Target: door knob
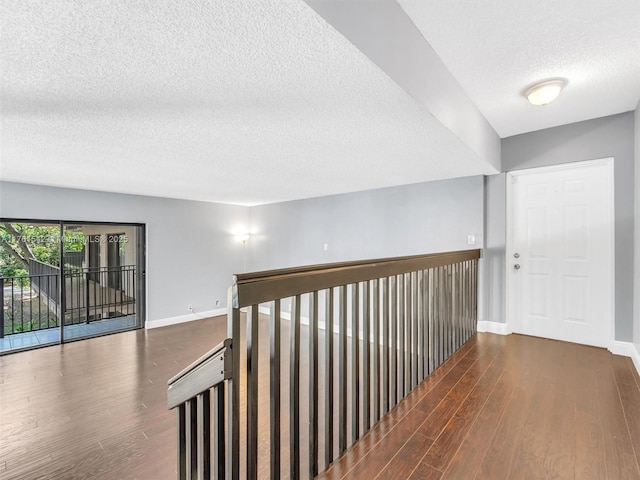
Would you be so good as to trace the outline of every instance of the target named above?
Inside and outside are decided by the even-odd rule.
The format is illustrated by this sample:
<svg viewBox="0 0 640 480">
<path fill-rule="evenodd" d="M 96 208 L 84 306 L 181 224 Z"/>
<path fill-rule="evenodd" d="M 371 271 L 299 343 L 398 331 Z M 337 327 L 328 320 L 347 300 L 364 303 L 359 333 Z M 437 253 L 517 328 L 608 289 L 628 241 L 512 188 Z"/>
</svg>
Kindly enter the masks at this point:
<svg viewBox="0 0 640 480">
<path fill-rule="evenodd" d="M 516 270 L 520 269 L 520 265 L 518 264 L 514 264 L 513 268 Z"/>
<path fill-rule="evenodd" d="M 514 258 L 516 258 L 516 259 L 520 257 L 519 253 L 514 253 Z"/>
</svg>

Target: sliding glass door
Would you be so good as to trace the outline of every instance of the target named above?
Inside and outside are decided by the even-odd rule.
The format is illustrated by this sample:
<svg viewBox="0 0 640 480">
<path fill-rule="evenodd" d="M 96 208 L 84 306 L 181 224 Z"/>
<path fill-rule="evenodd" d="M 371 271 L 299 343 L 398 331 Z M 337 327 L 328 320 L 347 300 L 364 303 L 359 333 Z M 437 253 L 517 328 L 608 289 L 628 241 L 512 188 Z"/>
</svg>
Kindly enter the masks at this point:
<svg viewBox="0 0 640 480">
<path fill-rule="evenodd" d="M 142 327 L 138 306 L 141 299 L 138 287 L 142 276 L 138 268 L 139 238 L 142 234 L 143 227 L 134 225 L 65 223 L 64 228 L 65 245 L 64 258 L 65 319 L 62 334 L 64 340 L 73 340 L 118 331 Z M 80 253 L 79 247 L 80 243 L 84 247 Z"/>
<path fill-rule="evenodd" d="M 0 322 L 2 329 L 0 340 L 0 353 L 86 338 L 144 327 L 144 259 L 145 231 L 143 225 L 81 222 L 46 222 L 2 220 L 0 224 L 2 239 L 0 255 L 3 290 L 3 306 Z"/>
<path fill-rule="evenodd" d="M 0 313 L 0 352 L 25 349 L 61 342 L 60 327 L 61 312 L 58 300 L 60 293 L 60 222 L 35 222 L 7 221 L 1 220 L 0 225 L 0 280 L 3 292 L 3 304 Z"/>
</svg>

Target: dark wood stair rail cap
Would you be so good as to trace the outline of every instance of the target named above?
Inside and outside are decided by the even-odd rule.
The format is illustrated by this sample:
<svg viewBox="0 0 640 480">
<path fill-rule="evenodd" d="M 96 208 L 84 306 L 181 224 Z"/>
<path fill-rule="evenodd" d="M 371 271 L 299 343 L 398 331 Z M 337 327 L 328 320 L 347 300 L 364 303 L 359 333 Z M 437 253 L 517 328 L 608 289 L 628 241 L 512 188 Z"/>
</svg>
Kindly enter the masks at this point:
<svg viewBox="0 0 640 480">
<path fill-rule="evenodd" d="M 481 258 L 481 249 L 417 255 L 306 266 L 239 274 L 233 276 L 233 308 L 240 308 L 291 296 L 334 287 L 448 265 Z"/>
</svg>

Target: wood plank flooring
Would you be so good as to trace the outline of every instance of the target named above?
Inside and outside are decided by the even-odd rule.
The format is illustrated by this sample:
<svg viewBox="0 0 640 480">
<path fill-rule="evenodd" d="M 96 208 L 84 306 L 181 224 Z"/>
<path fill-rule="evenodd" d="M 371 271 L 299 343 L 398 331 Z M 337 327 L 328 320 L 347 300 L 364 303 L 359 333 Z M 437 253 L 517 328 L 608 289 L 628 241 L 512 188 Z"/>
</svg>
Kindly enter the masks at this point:
<svg viewBox="0 0 640 480">
<path fill-rule="evenodd" d="M 567 479 L 640 479 L 640 380 L 630 360 L 600 349 L 515 335 L 505 337 L 479 333 L 438 369 L 319 478 L 326 479 Z M 34 479 L 119 479 L 158 480 L 175 478 L 176 455 L 175 412 L 166 410 L 166 380 L 225 337 L 226 319 L 220 317 L 147 331 L 135 331 L 0 357 L 0 476 L 1 480 Z"/>
<path fill-rule="evenodd" d="M 613 355 L 603 349 L 516 335 L 503 337 L 489 334 L 478 334 L 412 393 L 404 402 L 319 478 L 326 479 L 510 479 L 640 479 L 640 380 L 630 359 Z"/>
<path fill-rule="evenodd" d="M 158 480 L 175 478 L 176 460 L 176 417 L 174 411 L 168 411 L 166 401 L 167 380 L 223 339 L 226 332 L 226 318 L 217 318 L 151 330 L 138 330 L 0 357 L 0 479 L 5 480 L 56 479 L 141 479 Z"/>
</svg>

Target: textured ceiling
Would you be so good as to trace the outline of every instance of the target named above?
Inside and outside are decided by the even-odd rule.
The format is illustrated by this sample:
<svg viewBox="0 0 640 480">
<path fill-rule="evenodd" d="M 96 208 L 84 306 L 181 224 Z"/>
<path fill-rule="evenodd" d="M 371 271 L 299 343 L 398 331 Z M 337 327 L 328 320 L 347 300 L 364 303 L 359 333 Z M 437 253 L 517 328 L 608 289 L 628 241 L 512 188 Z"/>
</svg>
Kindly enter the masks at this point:
<svg viewBox="0 0 640 480">
<path fill-rule="evenodd" d="M 244 204 L 257 204 L 461 176 L 495 172 L 302 1 L 225 0 L 81 1 L 2 1 L 2 135 L 0 176 L 2 180 L 128 193 Z"/>
<path fill-rule="evenodd" d="M 245 204 L 258 204 L 462 176 L 496 172 L 301 0 L 184 0 L 40 1 L 4 0 L 0 5 L 1 117 L 0 176 L 2 180 L 138 194 Z M 635 109 L 640 92 L 640 0 L 537 2 L 497 0 L 492 2 L 398 0 L 401 6 L 501 137 Z M 563 77 L 570 83 L 558 100 L 544 108 L 530 106 L 521 95 L 531 83 L 550 77 Z"/>
<path fill-rule="evenodd" d="M 490 2 L 434 0 L 398 0 L 402 7 L 500 136 L 504 137 L 573 122 L 634 110 L 640 97 L 640 0 L 540 0 L 533 2 L 506 0 L 495 0 Z M 569 83 L 557 101 L 544 107 L 535 107 L 528 104 L 522 93 L 532 84 L 551 77 L 565 78 Z"/>
</svg>

